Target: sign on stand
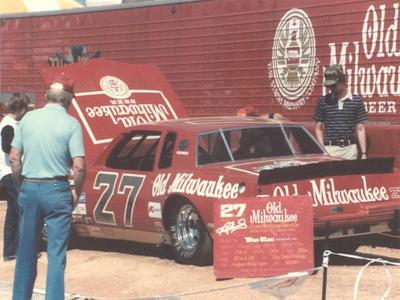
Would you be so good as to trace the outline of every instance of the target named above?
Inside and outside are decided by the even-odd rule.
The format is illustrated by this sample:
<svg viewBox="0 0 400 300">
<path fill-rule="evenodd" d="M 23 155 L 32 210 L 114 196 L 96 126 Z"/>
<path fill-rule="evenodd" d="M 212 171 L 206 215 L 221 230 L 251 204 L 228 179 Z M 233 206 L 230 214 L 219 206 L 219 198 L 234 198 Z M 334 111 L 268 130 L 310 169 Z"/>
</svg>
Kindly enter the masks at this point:
<svg viewBox="0 0 400 300">
<path fill-rule="evenodd" d="M 269 277 L 282 275 L 292 272 L 306 271 L 314 267 L 313 242 L 313 220 L 312 199 L 308 196 L 294 196 L 288 197 L 247 198 L 232 200 L 220 200 L 215 202 L 214 207 L 214 272 L 217 279 L 243 277 Z"/>
</svg>

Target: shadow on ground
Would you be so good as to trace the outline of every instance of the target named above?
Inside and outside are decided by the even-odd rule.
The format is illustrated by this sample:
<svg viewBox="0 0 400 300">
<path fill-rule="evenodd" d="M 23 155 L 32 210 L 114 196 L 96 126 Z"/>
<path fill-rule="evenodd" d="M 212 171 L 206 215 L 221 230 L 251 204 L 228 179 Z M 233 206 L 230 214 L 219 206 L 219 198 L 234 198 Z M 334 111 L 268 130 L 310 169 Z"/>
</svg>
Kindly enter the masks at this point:
<svg viewBox="0 0 400 300">
<path fill-rule="evenodd" d="M 114 252 L 126 254 L 138 255 L 151 257 L 155 257 L 163 259 L 173 259 L 171 251 L 169 246 L 165 245 L 156 245 L 133 242 L 117 240 L 109 240 L 89 238 L 75 238 L 71 241 L 69 249 L 92 250 L 106 252 Z"/>
<path fill-rule="evenodd" d="M 334 252 L 338 253 L 353 254 L 371 259 L 375 259 L 379 258 L 400 264 L 400 259 L 397 254 L 390 256 L 383 256 L 379 255 L 379 247 L 395 249 L 400 249 L 400 235 L 393 236 L 377 234 L 369 237 L 361 237 L 344 239 L 339 241 L 332 240 L 328 242 L 328 248 Z M 361 260 L 339 256 L 331 255 L 329 261 L 329 265 L 342 266 L 360 266 L 366 264 L 366 260 Z M 322 262 L 322 253 L 326 247 L 324 242 L 320 242 L 315 246 L 318 253 L 315 259 Z M 383 265 L 379 263 L 374 263 L 371 265 Z M 368 251 L 360 251 L 363 249 Z M 375 253 L 371 255 L 369 252 Z M 366 246 L 366 248 L 361 246 Z"/>
<path fill-rule="evenodd" d="M 76 238 L 72 240 L 70 249 L 92 250 L 106 252 L 112 252 L 153 257 L 170 260 L 174 260 L 169 246 L 165 245 L 156 245 L 133 242 L 113 240 L 107 240 L 88 238 Z M 352 254 L 372 259 L 379 258 L 390 261 L 400 263 L 400 259 L 397 255 L 389 256 L 380 256 L 378 251 L 374 251 L 380 247 L 396 249 L 400 249 L 400 236 L 389 236 L 376 234 L 370 237 L 362 237 L 338 240 L 330 240 L 327 247 L 334 252 L 341 253 Z M 333 255 L 331 254 L 329 264 L 339 266 L 354 266 L 365 265 L 366 261 L 349 258 Z M 326 247 L 324 240 L 315 244 L 316 257 L 315 258 L 316 266 L 321 265 L 323 252 Z M 367 253 L 359 251 L 361 249 L 368 249 Z M 359 246 L 368 246 L 360 248 Z M 369 254 L 370 251 L 375 254 Z"/>
</svg>

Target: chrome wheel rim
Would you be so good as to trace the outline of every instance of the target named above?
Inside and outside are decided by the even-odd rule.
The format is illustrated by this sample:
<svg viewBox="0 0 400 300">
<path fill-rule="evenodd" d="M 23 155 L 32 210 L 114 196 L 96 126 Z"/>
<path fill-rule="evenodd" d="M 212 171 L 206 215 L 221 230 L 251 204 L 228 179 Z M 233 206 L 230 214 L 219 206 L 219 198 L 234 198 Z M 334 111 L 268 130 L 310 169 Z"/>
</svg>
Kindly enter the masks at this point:
<svg viewBox="0 0 400 300">
<path fill-rule="evenodd" d="M 197 246 L 199 242 L 200 236 L 200 230 L 201 232 L 199 216 L 191 205 L 185 205 L 181 207 L 178 213 L 176 223 L 176 236 L 179 243 L 185 251 L 190 251 L 194 250 Z"/>
</svg>

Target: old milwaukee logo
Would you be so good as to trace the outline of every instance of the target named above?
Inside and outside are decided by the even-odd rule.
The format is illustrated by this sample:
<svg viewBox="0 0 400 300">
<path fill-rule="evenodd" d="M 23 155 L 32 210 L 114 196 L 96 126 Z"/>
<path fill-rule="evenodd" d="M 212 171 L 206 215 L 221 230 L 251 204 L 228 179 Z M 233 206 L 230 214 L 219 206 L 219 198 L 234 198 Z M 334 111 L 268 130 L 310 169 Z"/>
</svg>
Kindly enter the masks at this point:
<svg viewBox="0 0 400 300">
<path fill-rule="evenodd" d="M 129 97 L 131 93 L 129 88 L 127 84 L 120 79 L 116 77 L 112 76 L 106 76 L 100 79 L 100 85 L 105 94 L 110 97 L 116 99 L 125 99 Z"/>
<path fill-rule="evenodd" d="M 292 9 L 285 14 L 282 18 L 276 29 L 272 53 L 272 60 L 268 66 L 268 76 L 271 81 L 271 88 L 276 99 L 286 110 L 296 110 L 303 106 L 312 93 L 316 82 L 316 78 L 319 73 L 319 61 L 316 57 L 315 40 L 315 36 L 312 24 L 306 13 L 300 9 Z"/>
<path fill-rule="evenodd" d="M 343 205 L 362 203 L 377 202 L 390 200 L 389 191 L 391 191 L 392 199 L 396 196 L 395 191 L 396 187 L 392 187 L 391 190 L 382 185 L 371 185 L 368 181 L 366 176 L 361 176 L 359 181 L 354 181 L 355 186 L 352 188 L 339 188 L 334 178 L 313 179 L 309 181 L 310 185 L 303 191 L 299 192 L 299 186 L 297 183 L 280 185 L 276 186 L 273 190 L 271 195 L 265 195 L 274 197 L 281 196 L 296 196 L 300 194 L 306 194 L 312 197 L 314 207 L 324 206 Z"/>
<path fill-rule="evenodd" d="M 239 195 L 245 191 L 239 189 L 239 183 L 226 182 L 223 175 L 219 175 L 218 180 L 208 180 L 197 177 L 192 173 L 177 173 L 171 183 L 171 173 L 165 174 L 160 172 L 154 181 L 152 189 L 152 197 L 173 193 L 179 193 L 191 195 L 195 195 L 204 197 L 222 199 L 235 199 L 239 197 Z"/>
<path fill-rule="evenodd" d="M 99 83 L 101 90 L 89 91 L 85 91 L 75 93 L 76 99 L 73 104 L 87 131 L 94 144 L 104 143 L 108 142 L 122 129 L 130 128 L 137 125 L 153 122 L 163 121 L 178 118 L 169 101 L 161 90 L 143 89 L 132 89 L 132 82 L 125 82 L 118 77 L 106 75 L 100 78 Z M 133 83 L 139 86 L 143 84 L 140 81 Z"/>
</svg>

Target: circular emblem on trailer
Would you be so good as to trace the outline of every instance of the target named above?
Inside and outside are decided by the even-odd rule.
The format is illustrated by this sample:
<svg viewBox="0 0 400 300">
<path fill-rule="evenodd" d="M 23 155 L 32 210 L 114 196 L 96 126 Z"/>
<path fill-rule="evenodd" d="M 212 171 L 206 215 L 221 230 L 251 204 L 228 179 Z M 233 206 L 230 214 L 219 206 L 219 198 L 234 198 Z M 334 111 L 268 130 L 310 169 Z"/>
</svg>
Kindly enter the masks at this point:
<svg viewBox="0 0 400 300">
<path fill-rule="evenodd" d="M 131 93 L 127 84 L 120 79 L 116 77 L 112 76 L 106 76 L 100 79 L 100 85 L 105 94 L 112 98 L 117 99 L 125 99 L 129 97 Z"/>
<path fill-rule="evenodd" d="M 290 110 L 295 110 L 303 106 L 313 91 L 315 84 L 315 78 L 319 72 L 319 61 L 316 57 L 315 40 L 315 36 L 312 24 L 307 14 L 302 9 L 291 9 L 281 19 L 276 30 L 273 44 L 272 55 L 272 60 L 269 66 L 269 77 L 273 91 L 275 97 L 284 108 Z"/>
</svg>

